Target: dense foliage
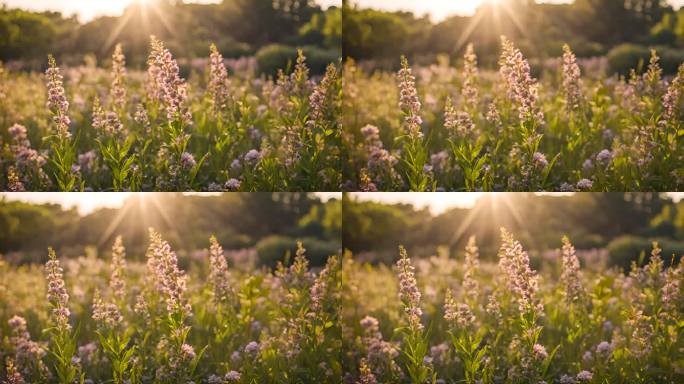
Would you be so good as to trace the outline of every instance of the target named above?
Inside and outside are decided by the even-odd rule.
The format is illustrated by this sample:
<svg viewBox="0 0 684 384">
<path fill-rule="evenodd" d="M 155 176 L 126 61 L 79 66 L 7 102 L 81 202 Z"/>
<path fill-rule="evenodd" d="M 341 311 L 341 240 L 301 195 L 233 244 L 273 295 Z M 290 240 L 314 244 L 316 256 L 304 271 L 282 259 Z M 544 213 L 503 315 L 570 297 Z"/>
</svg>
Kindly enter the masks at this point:
<svg viewBox="0 0 684 384">
<path fill-rule="evenodd" d="M 557 252 L 544 259 L 542 269 L 531 267 L 529 255 L 510 233 L 503 229 L 497 263 L 479 261 L 479 250 L 473 236 L 467 244 L 464 257 L 450 257 L 448 253 L 412 261 L 402 247 L 394 270 L 385 266 L 369 267 L 345 257 L 343 271 L 342 331 L 344 344 L 345 381 L 363 383 L 563 383 L 676 383 L 683 381 L 682 370 L 682 318 L 684 307 L 684 266 L 670 265 L 670 255 L 661 253 L 657 243 L 642 264 L 634 263 L 628 276 L 615 269 L 605 270 L 574 248 L 566 236 L 558 244 Z"/>
<path fill-rule="evenodd" d="M 684 65 L 680 64 L 676 77 L 668 79 L 664 77 L 657 52 L 653 49 L 647 67 L 639 71 L 633 69 L 628 77 L 606 76 L 596 72 L 596 59 L 580 63 L 567 44 L 563 46 L 563 55 L 545 68 L 539 82 L 521 51 L 507 37 L 501 37 L 502 46 L 498 72 L 479 70 L 474 46 L 470 44 L 458 69 L 443 59 L 436 64 L 411 68 L 406 58 L 402 57 L 401 68 L 396 75 L 382 71 L 366 72 L 352 61 L 346 63 L 345 70 L 343 122 L 346 153 L 343 172 L 346 190 L 427 191 L 669 191 L 680 190 L 684 181 L 682 110 L 684 83 Z"/>
<path fill-rule="evenodd" d="M 95 66 L 78 66 L 61 71 L 52 55 L 44 79 L 35 74 L 16 73 L 0 74 L 0 125 L 7 128 L 0 133 L 2 141 L 0 186 L 5 190 L 112 191 L 332 191 L 339 190 L 339 112 L 341 100 L 341 77 L 335 62 L 326 63 L 325 74 L 314 81 L 310 75 L 303 50 L 298 51 L 295 61 L 279 61 L 287 68 L 280 68 L 275 77 L 256 76 L 252 60 L 242 59 L 233 63 L 230 74 L 222 54 L 212 45 L 209 59 L 200 63 L 189 83 L 182 77 L 178 63 L 163 42 L 152 36 L 147 73 L 128 71 L 121 45 L 115 47 L 109 72 Z"/>
<path fill-rule="evenodd" d="M 274 383 L 339 382 L 341 371 L 339 356 L 341 337 L 338 318 L 340 296 L 341 268 L 338 256 L 330 255 L 324 268 L 315 272 L 309 269 L 306 251 L 300 242 L 294 255 L 275 269 L 248 269 L 225 251 L 213 236 L 207 241 L 205 252 L 196 259 L 189 270 L 179 266 L 179 259 L 168 243 L 155 230 L 150 230 L 149 246 L 145 254 L 147 262 L 127 262 L 124 244 L 120 236 L 114 241 L 109 263 L 97 258 L 60 259 L 50 248 L 44 275 L 37 266 L 12 267 L 0 260 L 0 330 L 4 337 L 0 341 L 1 377 L 11 383 L 72 383 L 76 382 L 149 383 Z"/>
</svg>

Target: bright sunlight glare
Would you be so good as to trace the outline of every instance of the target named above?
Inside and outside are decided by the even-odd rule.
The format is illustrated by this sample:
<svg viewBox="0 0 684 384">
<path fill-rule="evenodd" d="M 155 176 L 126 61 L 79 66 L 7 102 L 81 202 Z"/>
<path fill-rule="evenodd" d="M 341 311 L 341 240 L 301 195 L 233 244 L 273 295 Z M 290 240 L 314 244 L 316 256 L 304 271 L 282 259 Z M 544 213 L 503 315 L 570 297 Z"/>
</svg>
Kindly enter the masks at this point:
<svg viewBox="0 0 684 384">
<path fill-rule="evenodd" d="M 49 203 L 58 204 L 67 209 L 76 208 L 80 215 L 84 216 L 100 208 L 121 208 L 126 200 L 134 195 L 140 197 L 140 202 L 155 204 L 155 193 L 113 192 L 76 192 L 72 193 L 50 192 L 5 192 L 0 194 L 0 200 L 5 199 L 9 201 L 22 201 L 35 204 L 44 204 Z M 341 192 L 317 192 L 314 194 L 323 201 L 331 199 L 341 199 Z M 192 195 L 209 196 L 219 195 L 221 193 L 205 192 L 184 192 L 184 194 Z"/>
<path fill-rule="evenodd" d="M 120 16 L 125 8 L 132 3 L 141 3 L 143 4 L 152 3 L 156 0 L 0 0 L 0 5 L 5 4 L 10 7 L 17 7 L 37 11 L 59 11 L 66 15 L 77 15 L 81 22 L 87 22 L 99 16 Z M 326 8 L 332 5 L 341 4 L 341 0 L 316 0 L 316 3 Z M 217 3 L 222 0 L 186 0 L 183 2 L 192 3 Z"/>
<path fill-rule="evenodd" d="M 356 192 L 354 193 L 349 193 L 352 199 L 357 199 L 361 201 L 372 201 L 387 204 L 409 204 L 419 209 L 427 208 L 432 215 L 438 215 L 454 208 L 471 208 L 475 205 L 476 201 L 485 195 L 490 195 L 493 199 L 493 204 L 502 205 L 507 205 L 506 192 L 493 192 L 489 193 L 477 192 L 462 192 L 458 193 L 440 192 L 428 192 L 424 193 L 406 192 L 374 192 L 368 193 Z M 684 192 L 669 192 L 665 193 L 677 203 L 684 198 Z M 539 194 L 549 195 L 561 197 L 570 196 L 575 193 L 551 192 L 540 192 Z"/>
</svg>

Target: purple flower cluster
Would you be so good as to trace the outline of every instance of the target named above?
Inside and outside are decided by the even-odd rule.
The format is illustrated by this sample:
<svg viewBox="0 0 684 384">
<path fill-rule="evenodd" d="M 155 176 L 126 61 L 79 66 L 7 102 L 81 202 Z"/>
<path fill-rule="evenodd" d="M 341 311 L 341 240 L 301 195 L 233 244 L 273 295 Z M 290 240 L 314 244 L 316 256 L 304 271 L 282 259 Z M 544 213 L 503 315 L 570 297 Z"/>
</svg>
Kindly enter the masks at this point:
<svg viewBox="0 0 684 384">
<path fill-rule="evenodd" d="M 465 250 L 464 276 L 463 283 L 463 287 L 464 289 L 473 301 L 477 300 L 479 289 L 479 284 L 475 276 L 479 267 L 479 250 L 477 246 L 475 235 L 469 237 Z"/>
<path fill-rule="evenodd" d="M 464 77 L 462 95 L 466 104 L 473 110 L 477 108 L 478 102 L 477 76 L 478 77 L 477 57 L 474 51 L 473 43 L 469 43 L 466 48 L 466 51 L 464 55 Z"/>
<path fill-rule="evenodd" d="M 168 242 L 164 241 L 159 234 L 150 228 L 150 245 L 147 252 L 147 262 L 148 268 L 157 289 L 166 304 L 167 311 L 170 313 L 179 313 L 185 316 L 191 315 L 191 309 L 190 305 L 187 301 L 185 295 L 187 288 L 186 276 L 184 272 L 178 268 L 178 262 L 176 253 L 172 251 Z"/>
<path fill-rule="evenodd" d="M 504 274 L 507 287 L 513 294 L 518 304 L 518 308 L 521 313 L 534 312 L 541 313 L 543 308 L 537 297 L 538 288 L 538 277 L 535 271 L 530 268 L 530 261 L 527 252 L 523 250 L 522 245 L 505 229 L 501 228 L 502 244 L 499 253 L 499 266 Z"/>
<path fill-rule="evenodd" d="M 464 111 L 457 111 L 450 98 L 447 98 L 444 115 L 444 125 L 452 137 L 457 138 L 466 138 L 472 136 L 476 129 L 476 126 L 468 113 Z"/>
<path fill-rule="evenodd" d="M 187 124 L 191 123 L 192 117 L 187 106 L 187 85 L 184 80 L 180 77 L 180 72 L 178 64 L 169 50 L 165 48 L 162 42 L 153 37 L 151 42 L 152 50 L 149 62 L 150 68 L 148 72 L 153 77 L 152 80 L 154 84 L 153 89 L 155 90 L 169 121 L 177 121 Z"/>
<path fill-rule="evenodd" d="M 231 290 L 228 278 L 228 266 L 225 258 L 223 249 L 214 235 L 210 236 L 210 246 L 209 257 L 210 271 L 208 279 L 211 286 L 212 286 L 215 300 L 219 302 L 227 298 Z"/>
<path fill-rule="evenodd" d="M 113 80 L 111 84 L 110 95 L 112 105 L 116 108 L 120 110 L 124 108 L 126 104 L 126 93 L 125 80 L 127 71 L 126 70 L 126 63 L 121 44 L 117 44 L 112 57 L 112 69 L 111 71 Z"/>
<path fill-rule="evenodd" d="M 447 290 L 445 297 L 444 310 L 444 319 L 452 325 L 455 325 L 458 329 L 465 330 L 469 329 L 475 324 L 475 316 L 468 305 L 465 303 L 457 303 L 452 295 L 451 290 Z"/>
<path fill-rule="evenodd" d="M 531 77 L 529 64 L 520 51 L 509 40 L 502 36 L 502 41 L 503 51 L 499 61 L 500 67 L 500 73 L 504 80 L 509 96 L 516 102 L 520 121 L 533 121 L 538 125 L 543 124 L 544 118 L 543 114 L 538 106 L 538 85 L 535 79 Z"/>
<path fill-rule="evenodd" d="M 26 377 L 30 376 L 34 368 L 43 373 L 47 372 L 47 368 L 42 361 L 47 353 L 44 347 L 38 342 L 32 341 L 30 333 L 28 332 L 26 320 L 22 317 L 18 316 L 13 316 L 8 322 L 11 334 L 8 339 L 10 344 L 14 349 L 14 362 L 19 373 Z"/>
<path fill-rule="evenodd" d="M 63 276 L 63 269 L 53 249 L 49 247 L 49 259 L 45 266 L 47 284 L 48 288 L 47 298 L 52 307 L 52 321 L 54 326 L 61 331 L 67 331 L 71 329 L 69 322 L 70 312 L 68 307 L 69 297 L 66 288 Z"/>
<path fill-rule="evenodd" d="M 94 295 L 92 309 L 92 318 L 102 327 L 106 329 L 114 329 L 123 321 L 123 317 L 115 304 L 103 301 L 99 291 L 97 289 Z"/>
<path fill-rule="evenodd" d="M 422 310 L 420 307 L 421 294 L 418 288 L 414 273 L 414 268 L 410 260 L 404 247 L 399 246 L 400 258 L 396 264 L 398 270 L 399 286 L 399 297 L 402 301 L 408 318 L 409 327 L 415 331 L 419 331 L 423 329 L 423 325 L 421 324 Z"/>
<path fill-rule="evenodd" d="M 326 70 L 326 72 L 323 78 L 320 82 L 314 89 L 309 98 L 309 103 L 311 111 L 309 117 L 309 122 L 316 122 L 324 118 L 326 106 L 330 97 L 329 93 L 333 85 L 337 79 L 337 70 L 334 64 L 329 64 Z"/>
<path fill-rule="evenodd" d="M 111 260 L 112 270 L 109 285 L 114 296 L 118 298 L 124 298 L 126 293 L 126 285 L 124 277 L 124 273 L 126 268 L 126 259 L 125 261 L 126 251 L 122 242 L 122 238 L 119 234 L 116 238 L 112 248 L 112 262 Z"/>
<path fill-rule="evenodd" d="M 414 76 L 406 58 L 402 56 L 401 62 L 402 68 L 398 73 L 397 76 L 399 82 L 400 98 L 399 106 L 405 114 L 405 121 L 407 128 L 407 134 L 413 139 L 420 139 L 424 136 L 421 130 L 422 119 L 420 115 L 421 105 L 417 92 Z"/>
<path fill-rule="evenodd" d="M 562 84 L 567 108 L 570 110 L 576 109 L 579 105 L 582 99 L 581 88 L 581 74 L 580 69 L 576 61 L 576 57 L 567 44 L 563 45 L 562 72 Z"/>
<path fill-rule="evenodd" d="M 55 133 L 59 138 L 66 139 L 70 138 L 69 126 L 71 122 L 68 116 L 69 103 L 67 100 L 65 90 L 63 84 L 63 78 L 53 56 L 49 55 L 49 67 L 46 71 L 48 97 L 47 106 L 53 115 L 53 122 L 55 125 Z"/>
<path fill-rule="evenodd" d="M 218 50 L 215 44 L 211 44 L 210 49 L 210 65 L 208 89 L 213 105 L 216 110 L 223 108 L 229 96 L 228 73 L 224 64 L 224 58 Z"/>
<path fill-rule="evenodd" d="M 583 294 L 583 289 L 581 281 L 581 275 L 579 259 L 577 258 L 574 246 L 570 242 L 567 236 L 562 237 L 562 270 L 560 279 L 564 289 L 564 294 L 567 300 L 571 302 L 578 300 Z"/>
</svg>

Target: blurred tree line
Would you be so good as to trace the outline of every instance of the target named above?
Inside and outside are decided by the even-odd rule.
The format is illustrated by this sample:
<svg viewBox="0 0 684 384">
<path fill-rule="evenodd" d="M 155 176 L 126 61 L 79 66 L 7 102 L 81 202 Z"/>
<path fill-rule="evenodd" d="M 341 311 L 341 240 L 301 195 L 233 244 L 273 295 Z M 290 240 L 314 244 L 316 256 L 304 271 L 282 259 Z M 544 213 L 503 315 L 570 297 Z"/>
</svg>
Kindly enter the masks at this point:
<svg viewBox="0 0 684 384">
<path fill-rule="evenodd" d="M 75 208 L 66 209 L 56 204 L 38 204 L 0 199 L 0 252 L 6 260 L 13 263 L 44 262 L 47 247 L 51 246 L 67 257 L 82 255 L 86 247 L 96 247 L 99 254 L 109 257 L 110 248 L 116 235 L 122 235 L 130 259 L 142 260 L 148 244 L 148 227 L 154 227 L 180 253 L 187 254 L 207 248 L 209 236 L 214 234 L 225 249 L 256 248 L 263 263 L 273 265 L 289 251 L 295 249 L 297 239 L 303 240 L 314 265 L 324 263 L 327 256 L 337 253 L 341 246 L 341 200 L 332 199 L 324 203 L 316 195 L 304 193 L 228 193 L 217 196 L 184 195 L 180 193 L 147 193 L 129 197 L 120 209 L 102 208 L 81 217 Z"/>
<path fill-rule="evenodd" d="M 209 53 L 209 44 L 214 42 L 225 57 L 237 57 L 258 54 L 261 49 L 277 47 L 283 50 L 289 47 L 306 47 L 316 55 L 322 55 L 329 61 L 335 61 L 340 55 L 342 27 L 341 8 L 331 7 L 324 11 L 312 0 L 225 0 L 216 4 L 183 3 L 179 0 L 150 0 L 143 2 L 133 1 L 119 17 L 100 17 L 81 25 L 75 16 L 67 17 L 55 12 L 33 12 L 0 5 L 0 61 L 21 60 L 25 66 L 36 68 L 44 64 L 47 53 L 53 53 L 64 61 L 82 61 L 85 54 L 91 54 L 100 59 L 107 59 L 117 42 L 122 43 L 129 63 L 135 66 L 144 66 L 149 50 L 149 36 L 154 35 L 163 40 L 176 56 L 185 58 L 206 57 Z"/>
<path fill-rule="evenodd" d="M 539 253 L 560 248 L 562 235 L 567 235 L 578 249 L 608 248 L 610 264 L 626 267 L 639 257 L 641 251 L 650 251 L 652 240 L 658 240 L 664 251 L 664 256 L 668 261 L 673 252 L 679 257 L 684 251 L 684 200 L 674 203 L 666 194 L 652 193 L 582 193 L 561 197 L 529 193 L 485 194 L 471 209 L 454 208 L 433 217 L 427 209 L 419 209 L 407 204 L 385 204 L 368 201 L 358 201 L 348 195 L 344 197 L 342 240 L 343 247 L 358 255 L 366 252 L 366 260 L 389 263 L 397 259 L 397 246 L 402 243 L 417 256 L 435 255 L 439 247 L 448 247 L 451 254 L 461 254 L 469 236 L 476 235 L 483 259 L 495 260 L 500 243 L 500 227 L 505 227 L 515 235 L 527 249 Z"/>
<path fill-rule="evenodd" d="M 678 64 L 684 60 L 684 54 L 680 48 L 684 48 L 684 10 L 675 11 L 665 0 L 576 0 L 571 3 L 538 3 L 533 0 L 503 0 L 483 3 L 473 16 L 452 16 L 434 25 L 427 16 L 418 16 L 408 12 L 389 12 L 359 7 L 354 0 L 345 0 L 343 7 L 344 18 L 343 57 L 358 60 L 372 59 L 382 66 L 397 66 L 401 54 L 412 56 L 417 60 L 433 61 L 436 54 L 447 54 L 454 58 L 461 57 L 468 42 L 473 42 L 483 65 L 492 67 L 496 65 L 500 49 L 500 35 L 506 35 L 530 58 L 542 59 L 562 56 L 562 45 L 567 42 L 579 57 L 608 56 L 611 70 L 624 73 L 643 62 L 648 63 L 649 47 L 658 47 L 666 72 L 675 72 Z"/>
</svg>

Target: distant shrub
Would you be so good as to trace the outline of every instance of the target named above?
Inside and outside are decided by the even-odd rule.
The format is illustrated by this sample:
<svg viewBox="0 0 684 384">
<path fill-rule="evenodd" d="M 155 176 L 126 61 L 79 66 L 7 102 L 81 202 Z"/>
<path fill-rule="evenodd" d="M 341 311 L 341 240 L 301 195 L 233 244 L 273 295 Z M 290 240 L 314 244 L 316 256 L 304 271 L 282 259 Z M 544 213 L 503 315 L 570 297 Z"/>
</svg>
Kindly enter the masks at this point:
<svg viewBox="0 0 684 384">
<path fill-rule="evenodd" d="M 261 240 L 257 243 L 256 248 L 260 265 L 271 267 L 275 267 L 278 261 L 284 261 L 288 251 L 290 256 L 289 262 L 291 262 L 295 254 L 297 239 L 291 237 L 276 235 L 272 235 Z M 306 251 L 306 255 L 312 267 L 317 267 L 324 266 L 328 257 L 338 252 L 338 245 L 334 242 L 322 240 L 314 238 L 304 238 L 299 240 L 301 240 Z"/>
<path fill-rule="evenodd" d="M 612 240 L 608 245 L 609 256 L 610 264 L 622 268 L 627 272 L 630 268 L 632 261 L 639 261 L 640 253 L 644 252 L 645 257 L 641 264 L 648 263 L 653 241 L 657 241 L 662 251 L 662 258 L 668 266 L 673 254 L 675 255 L 675 261 L 679 259 L 684 251 L 684 241 L 675 241 L 667 239 L 650 239 L 643 237 L 628 235 L 620 236 Z"/>
<path fill-rule="evenodd" d="M 638 72 L 644 71 L 648 64 L 650 55 L 650 48 L 641 45 L 631 44 L 622 44 L 611 49 L 607 56 L 611 72 L 616 72 L 626 76 L 632 68 L 637 68 Z M 684 60 L 684 50 L 675 49 L 664 47 L 655 47 L 660 59 L 660 64 L 665 74 L 672 74 L 676 73 L 678 67 Z"/>
<path fill-rule="evenodd" d="M 279 44 L 271 44 L 262 48 L 257 52 L 256 56 L 259 72 L 264 74 L 276 76 L 278 69 L 287 68 L 292 69 L 297 57 L 297 48 L 290 46 Z M 323 49 L 311 46 L 302 47 L 303 52 L 307 58 L 307 62 L 312 74 L 323 74 L 328 64 L 336 62 L 341 54 L 335 49 Z"/>
</svg>

